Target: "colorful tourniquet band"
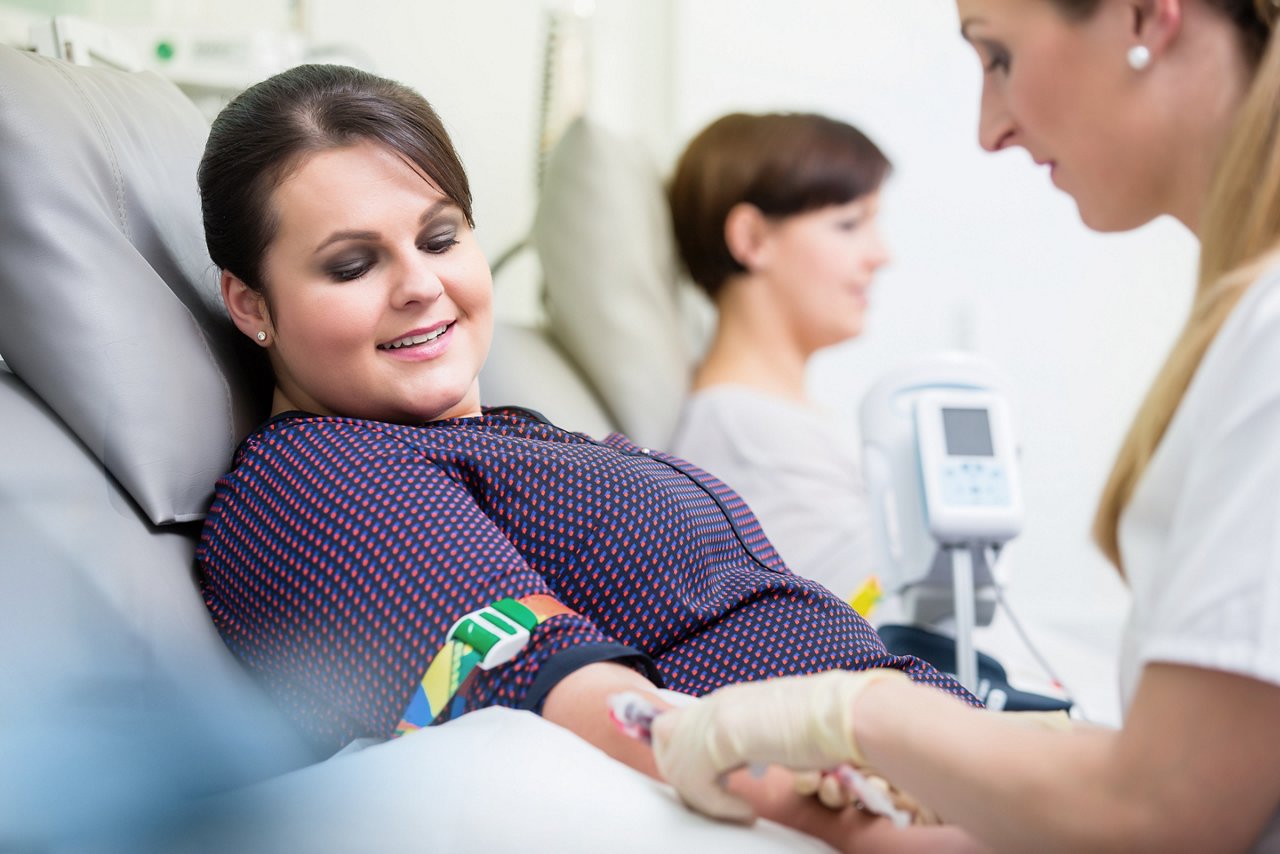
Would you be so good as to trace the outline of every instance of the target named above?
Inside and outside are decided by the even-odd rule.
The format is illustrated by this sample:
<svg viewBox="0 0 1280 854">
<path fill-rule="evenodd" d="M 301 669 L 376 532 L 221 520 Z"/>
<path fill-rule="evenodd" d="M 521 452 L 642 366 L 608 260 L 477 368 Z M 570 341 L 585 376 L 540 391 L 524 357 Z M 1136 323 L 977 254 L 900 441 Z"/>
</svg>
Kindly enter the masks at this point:
<svg viewBox="0 0 1280 854">
<path fill-rule="evenodd" d="M 554 616 L 576 613 L 551 596 L 536 594 L 519 599 L 505 598 L 460 618 L 448 632 L 445 644 L 433 658 L 395 731 L 396 737 L 433 724 L 447 712 L 450 719 L 463 711 L 463 693 L 476 667 L 488 670 L 510 661 L 527 645 L 532 629 Z"/>
</svg>

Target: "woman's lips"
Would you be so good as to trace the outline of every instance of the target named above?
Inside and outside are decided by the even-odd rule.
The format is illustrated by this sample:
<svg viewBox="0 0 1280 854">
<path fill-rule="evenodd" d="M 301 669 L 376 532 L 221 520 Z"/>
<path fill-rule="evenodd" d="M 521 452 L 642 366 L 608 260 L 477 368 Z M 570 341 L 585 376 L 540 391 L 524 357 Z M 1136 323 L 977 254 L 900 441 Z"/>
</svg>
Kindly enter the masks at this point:
<svg viewBox="0 0 1280 854">
<path fill-rule="evenodd" d="M 451 322 L 430 329 L 410 333 L 386 345 L 379 345 L 380 352 L 400 361 L 421 361 L 436 358 L 444 353 L 450 345 L 456 322 Z"/>
</svg>

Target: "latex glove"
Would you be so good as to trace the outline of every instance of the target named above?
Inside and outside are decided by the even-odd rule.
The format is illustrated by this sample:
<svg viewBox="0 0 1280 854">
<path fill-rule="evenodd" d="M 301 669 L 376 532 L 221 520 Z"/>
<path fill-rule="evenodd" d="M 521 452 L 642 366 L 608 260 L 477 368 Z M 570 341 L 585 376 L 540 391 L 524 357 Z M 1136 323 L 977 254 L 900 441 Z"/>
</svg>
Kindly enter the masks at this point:
<svg viewBox="0 0 1280 854">
<path fill-rule="evenodd" d="M 731 685 L 713 692 L 686 707 L 662 713 L 653 723 L 653 749 L 658 770 L 691 808 L 712 816 L 742 822 L 754 821 L 755 813 L 747 802 L 725 791 L 722 775 L 748 764 L 774 763 L 798 770 L 832 769 L 844 762 L 859 767 L 867 764 L 854 736 L 854 705 L 859 694 L 870 684 L 890 679 L 907 680 L 905 674 L 891 668 L 856 672 L 838 671 Z"/>
</svg>

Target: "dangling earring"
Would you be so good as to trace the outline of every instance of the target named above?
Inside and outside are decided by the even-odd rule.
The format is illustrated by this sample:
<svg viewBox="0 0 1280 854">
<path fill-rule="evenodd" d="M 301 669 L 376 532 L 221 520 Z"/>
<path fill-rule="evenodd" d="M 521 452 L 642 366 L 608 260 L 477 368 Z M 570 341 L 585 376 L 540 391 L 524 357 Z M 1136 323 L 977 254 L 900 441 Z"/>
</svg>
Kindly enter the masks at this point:
<svg viewBox="0 0 1280 854">
<path fill-rule="evenodd" d="M 267 335 L 265 331 L 260 330 L 256 334 L 256 338 L 258 342 L 262 343 L 267 340 Z"/>
<path fill-rule="evenodd" d="M 1151 58 L 1150 50 L 1144 45 L 1139 44 L 1132 47 L 1127 53 L 1127 60 L 1130 67 L 1135 71 L 1139 72 L 1143 70 L 1150 64 Z"/>
</svg>

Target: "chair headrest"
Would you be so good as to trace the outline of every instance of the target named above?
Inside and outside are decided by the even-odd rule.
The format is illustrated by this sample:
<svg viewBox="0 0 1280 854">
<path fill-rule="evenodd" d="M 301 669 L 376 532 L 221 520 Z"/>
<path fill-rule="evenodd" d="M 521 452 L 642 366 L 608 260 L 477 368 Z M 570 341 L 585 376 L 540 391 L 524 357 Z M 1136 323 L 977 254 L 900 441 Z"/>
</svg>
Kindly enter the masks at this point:
<svg viewBox="0 0 1280 854">
<path fill-rule="evenodd" d="M 581 117 L 564 132 L 548 163 L 532 235 L 546 281 L 545 293 L 549 330 L 593 388 L 620 429 L 642 444 L 665 447 L 677 420 L 695 357 L 681 300 L 674 238 L 660 172 L 641 146 Z"/>
<path fill-rule="evenodd" d="M 58 414 L 156 523 L 196 519 L 204 513 L 216 478 L 226 470 L 236 441 L 263 415 L 264 397 L 250 393 L 243 349 L 222 308 L 215 270 L 204 246 L 195 174 L 208 126 L 195 106 L 172 84 L 153 74 L 80 67 L 0 46 L 0 244 L 0 352 L 12 370 Z"/>
</svg>

